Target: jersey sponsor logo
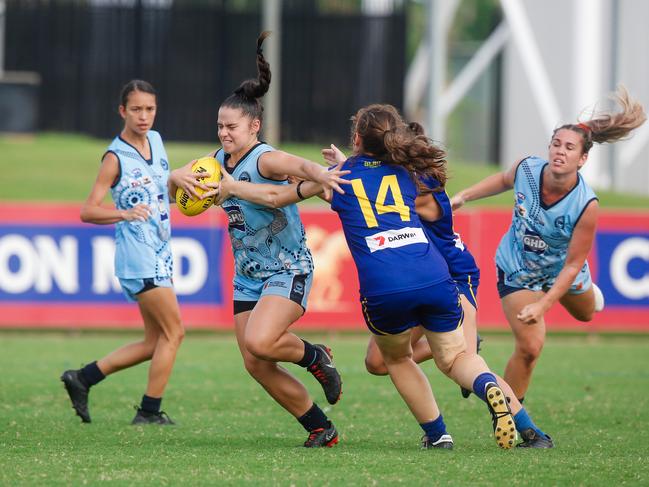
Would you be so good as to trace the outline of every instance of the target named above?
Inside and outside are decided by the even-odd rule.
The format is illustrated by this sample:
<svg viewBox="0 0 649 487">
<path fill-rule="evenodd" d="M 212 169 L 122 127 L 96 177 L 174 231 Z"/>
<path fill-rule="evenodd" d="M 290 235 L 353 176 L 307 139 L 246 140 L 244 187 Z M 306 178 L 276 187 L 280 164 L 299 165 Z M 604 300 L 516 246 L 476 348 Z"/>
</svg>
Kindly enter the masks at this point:
<svg viewBox="0 0 649 487">
<path fill-rule="evenodd" d="M 287 286 L 286 282 L 282 281 L 269 281 L 264 284 L 264 289 L 266 289 L 270 287 L 287 288 Z"/>
<path fill-rule="evenodd" d="M 381 167 L 382 163 L 381 161 L 374 160 L 372 161 L 364 161 L 364 166 L 370 168 L 376 168 Z"/>
<path fill-rule="evenodd" d="M 522 204 L 525 200 L 526 199 L 524 194 L 521 192 L 517 192 L 516 195 L 516 201 L 518 204 Z"/>
<path fill-rule="evenodd" d="M 376 251 L 388 248 L 396 248 L 418 243 L 428 243 L 426 236 L 421 228 L 416 228 L 406 227 L 406 228 L 381 232 L 365 237 L 368 247 L 372 253 Z"/>
<path fill-rule="evenodd" d="M 524 250 L 529 252 L 533 252 L 539 254 L 544 253 L 548 246 L 546 242 L 537 234 L 528 230 L 527 229 L 523 238 Z"/>
<path fill-rule="evenodd" d="M 163 221 L 168 219 L 168 216 L 166 204 L 165 195 L 161 194 L 158 194 L 157 198 L 158 208 L 158 212 L 160 216 L 160 220 Z"/>
<path fill-rule="evenodd" d="M 460 234 L 456 232 L 454 232 L 453 236 L 454 246 L 464 252 L 465 248 L 465 247 L 461 238 Z"/>
<path fill-rule="evenodd" d="M 229 207 L 222 206 L 228 217 L 228 226 L 231 230 L 234 228 L 245 232 L 245 218 L 241 209 L 237 206 L 227 206 Z"/>
<path fill-rule="evenodd" d="M 301 282 L 295 282 L 293 285 L 293 287 L 292 292 L 300 295 L 304 294 L 304 284 Z"/>
</svg>

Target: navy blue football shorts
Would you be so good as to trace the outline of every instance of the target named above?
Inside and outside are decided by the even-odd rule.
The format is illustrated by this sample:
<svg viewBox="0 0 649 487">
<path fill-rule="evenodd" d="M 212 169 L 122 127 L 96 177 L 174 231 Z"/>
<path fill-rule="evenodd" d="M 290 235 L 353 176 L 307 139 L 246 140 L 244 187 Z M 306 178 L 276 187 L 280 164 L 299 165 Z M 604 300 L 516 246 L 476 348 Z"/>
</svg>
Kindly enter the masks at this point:
<svg viewBox="0 0 649 487">
<path fill-rule="evenodd" d="M 459 295 L 464 295 L 473 307 L 477 310 L 477 297 L 480 280 L 480 276 L 479 271 L 475 273 L 468 274 L 461 276 L 453 276 L 459 291 Z"/>
<path fill-rule="evenodd" d="M 463 319 L 463 313 L 460 301 L 458 288 L 454 280 L 450 279 L 424 288 L 376 296 L 360 297 L 365 323 L 371 332 L 378 335 L 389 335 L 398 334 L 419 325 L 432 332 L 447 332 L 455 330 L 461 326 Z"/>
</svg>

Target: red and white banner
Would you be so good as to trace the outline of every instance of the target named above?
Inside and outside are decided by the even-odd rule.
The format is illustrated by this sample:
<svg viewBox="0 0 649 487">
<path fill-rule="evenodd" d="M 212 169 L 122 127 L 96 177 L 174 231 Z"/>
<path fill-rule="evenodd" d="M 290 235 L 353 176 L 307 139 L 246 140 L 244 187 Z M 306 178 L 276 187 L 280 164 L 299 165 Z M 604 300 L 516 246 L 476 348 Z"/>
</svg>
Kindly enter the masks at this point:
<svg viewBox="0 0 649 487">
<path fill-rule="evenodd" d="M 79 221 L 79 207 L 75 205 L 0 205 L 0 327 L 141 327 L 141 319 L 136 305 L 126 302 L 113 275 L 113 226 L 85 225 Z M 649 330 L 649 213 L 609 212 L 600 216 L 597 238 L 589 259 L 594 278 L 606 296 L 607 308 L 586 325 L 571 318 L 558 304 L 546 316 L 548 329 Z M 190 328 L 232 328 L 232 260 L 224 215 L 216 208 L 196 217 L 189 218 L 173 211 L 173 246 L 176 274 L 174 279 L 184 321 Z M 303 206 L 301 213 L 316 269 L 307 312 L 296 324 L 297 328 L 328 329 L 365 329 L 358 299 L 358 283 L 355 268 L 336 215 L 327 209 L 311 209 Z M 466 210 L 457 214 L 455 227 L 475 257 L 481 270 L 478 318 L 480 328 L 507 328 L 496 291 L 495 250 L 510 221 L 510 210 Z"/>
</svg>

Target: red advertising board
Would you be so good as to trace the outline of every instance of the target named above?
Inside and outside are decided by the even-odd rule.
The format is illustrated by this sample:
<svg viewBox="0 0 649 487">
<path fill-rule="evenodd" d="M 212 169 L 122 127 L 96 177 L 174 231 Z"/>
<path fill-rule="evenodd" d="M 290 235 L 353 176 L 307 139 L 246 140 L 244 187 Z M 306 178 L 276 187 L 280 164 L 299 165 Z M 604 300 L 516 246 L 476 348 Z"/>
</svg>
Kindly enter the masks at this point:
<svg viewBox="0 0 649 487">
<path fill-rule="evenodd" d="M 112 274 L 112 226 L 85 225 L 78 221 L 78 205 L 34 205 L 0 205 L 0 327 L 137 327 L 142 323 L 137 307 L 125 301 Z M 594 278 L 607 296 L 607 306 L 589 325 L 575 321 L 558 304 L 545 316 L 549 329 L 649 330 L 649 213 L 603 213 L 600 218 L 597 239 L 589 260 Z M 188 327 L 232 328 L 232 260 L 223 212 L 214 209 L 191 219 L 176 213 L 172 215 L 174 226 L 175 283 L 184 320 Z M 307 311 L 295 326 L 301 328 L 324 329 L 365 329 L 358 301 L 358 283 L 354 266 L 336 215 L 327 209 L 311 209 L 303 206 L 301 213 L 316 268 Z M 481 328 L 507 328 L 497 294 L 494 261 L 495 250 L 510 221 L 509 210 L 465 210 L 456 215 L 456 228 L 476 258 L 481 270 L 478 320 Z"/>
</svg>

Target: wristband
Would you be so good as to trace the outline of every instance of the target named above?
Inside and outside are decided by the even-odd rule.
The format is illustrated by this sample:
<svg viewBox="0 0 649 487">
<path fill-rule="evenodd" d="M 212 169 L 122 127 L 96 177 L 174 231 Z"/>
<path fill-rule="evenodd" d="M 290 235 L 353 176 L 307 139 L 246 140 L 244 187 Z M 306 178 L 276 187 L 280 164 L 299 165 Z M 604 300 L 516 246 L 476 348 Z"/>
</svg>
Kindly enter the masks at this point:
<svg viewBox="0 0 649 487">
<path fill-rule="evenodd" d="M 300 181 L 297 185 L 296 187 L 296 191 L 297 195 L 300 199 L 300 200 L 304 200 L 305 198 L 301 192 L 300 189 L 301 185 L 305 182 L 304 181 Z"/>
</svg>

